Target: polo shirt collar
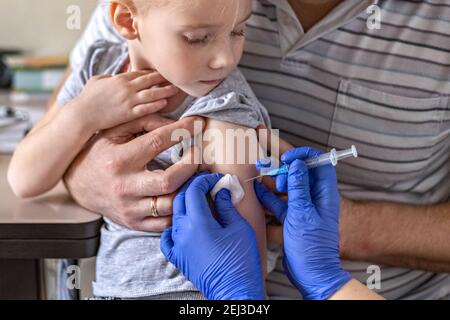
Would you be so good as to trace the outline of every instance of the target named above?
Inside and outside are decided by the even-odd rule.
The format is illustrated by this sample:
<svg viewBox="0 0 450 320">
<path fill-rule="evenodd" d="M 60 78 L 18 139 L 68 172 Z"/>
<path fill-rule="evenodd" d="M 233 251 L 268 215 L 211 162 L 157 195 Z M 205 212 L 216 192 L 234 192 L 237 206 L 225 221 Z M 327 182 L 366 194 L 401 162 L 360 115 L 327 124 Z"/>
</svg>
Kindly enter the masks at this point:
<svg viewBox="0 0 450 320">
<path fill-rule="evenodd" d="M 371 5 L 377 5 L 380 0 L 345 0 L 330 12 L 325 18 L 320 21 L 305 33 L 303 28 L 297 18 L 295 13 L 287 0 L 267 0 L 277 8 L 277 16 L 279 27 L 281 51 L 284 57 L 291 52 L 299 49 L 330 32 L 333 31 L 349 22 L 362 14 L 366 13 L 367 8 Z"/>
</svg>

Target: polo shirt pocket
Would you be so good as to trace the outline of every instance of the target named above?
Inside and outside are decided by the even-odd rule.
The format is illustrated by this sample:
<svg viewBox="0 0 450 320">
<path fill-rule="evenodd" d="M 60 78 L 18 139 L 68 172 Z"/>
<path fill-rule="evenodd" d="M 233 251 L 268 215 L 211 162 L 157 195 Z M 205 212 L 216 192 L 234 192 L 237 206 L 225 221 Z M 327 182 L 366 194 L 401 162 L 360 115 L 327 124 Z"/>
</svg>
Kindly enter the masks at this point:
<svg viewBox="0 0 450 320">
<path fill-rule="evenodd" d="M 374 188 L 387 189 L 399 183 L 417 180 L 429 173 L 434 168 L 449 160 L 450 122 L 449 98 L 445 96 L 434 96 L 423 98 L 413 98 L 384 92 L 360 85 L 349 80 L 342 80 L 339 86 L 336 103 L 328 140 L 328 146 L 340 149 L 347 148 L 353 144 L 357 145 L 360 158 L 346 160 L 337 168 L 340 179 L 350 184 L 361 185 Z"/>
</svg>

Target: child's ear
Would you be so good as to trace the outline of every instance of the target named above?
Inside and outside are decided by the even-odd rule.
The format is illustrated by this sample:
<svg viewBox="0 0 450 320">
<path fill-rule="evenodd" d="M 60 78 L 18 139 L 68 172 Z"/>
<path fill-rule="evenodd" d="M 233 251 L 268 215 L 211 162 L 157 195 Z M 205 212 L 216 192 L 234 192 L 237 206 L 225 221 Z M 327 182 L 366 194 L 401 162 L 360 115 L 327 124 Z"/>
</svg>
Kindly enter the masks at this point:
<svg viewBox="0 0 450 320">
<path fill-rule="evenodd" d="M 139 36 L 136 21 L 136 17 L 131 9 L 127 6 L 116 2 L 112 2 L 110 6 L 110 14 L 112 21 L 112 23 L 117 32 L 123 37 L 128 40 L 136 40 Z"/>
</svg>

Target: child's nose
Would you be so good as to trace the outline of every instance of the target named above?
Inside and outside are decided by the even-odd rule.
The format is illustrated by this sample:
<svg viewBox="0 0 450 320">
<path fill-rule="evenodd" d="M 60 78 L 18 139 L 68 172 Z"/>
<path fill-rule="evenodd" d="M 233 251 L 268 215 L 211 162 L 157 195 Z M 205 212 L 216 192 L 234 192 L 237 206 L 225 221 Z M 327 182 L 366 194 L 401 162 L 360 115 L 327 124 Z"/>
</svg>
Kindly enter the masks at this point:
<svg viewBox="0 0 450 320">
<path fill-rule="evenodd" d="M 223 44 L 219 46 L 221 47 L 218 47 L 209 64 L 210 68 L 215 70 L 220 69 L 226 69 L 232 67 L 235 63 L 235 56 L 232 47 L 228 44 Z"/>
</svg>

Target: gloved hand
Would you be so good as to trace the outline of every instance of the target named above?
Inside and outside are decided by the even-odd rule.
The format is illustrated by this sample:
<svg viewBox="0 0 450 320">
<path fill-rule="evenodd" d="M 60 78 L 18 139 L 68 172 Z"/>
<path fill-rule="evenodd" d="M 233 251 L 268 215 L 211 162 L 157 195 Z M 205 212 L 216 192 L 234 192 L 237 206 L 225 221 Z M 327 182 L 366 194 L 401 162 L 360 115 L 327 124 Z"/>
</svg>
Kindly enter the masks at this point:
<svg viewBox="0 0 450 320">
<path fill-rule="evenodd" d="M 253 229 L 232 205 L 230 192 L 224 188 L 218 192 L 215 199 L 215 209 L 219 220 L 214 219 L 208 203 L 206 195 L 224 175 L 218 174 L 204 174 L 188 181 L 175 198 L 173 208 L 173 226 L 165 231 L 161 238 L 161 250 L 168 260 L 178 268 L 200 291 L 207 299 L 214 300 L 261 300 L 265 299 L 265 293 L 263 287 L 262 267 L 255 233 Z"/>
<path fill-rule="evenodd" d="M 287 175 L 277 177 L 277 189 L 282 192 L 288 190 L 288 203 L 282 200 L 259 182 L 255 182 L 255 190 L 260 202 L 278 218 L 283 223 L 284 251 L 283 265 L 286 273 L 291 281 L 302 294 L 305 299 L 327 299 L 352 279 L 350 275 L 344 271 L 341 265 L 339 253 L 339 222 L 340 200 L 335 169 L 330 165 L 309 170 L 302 160 L 320 155 L 320 151 L 310 148 L 298 148 L 289 151 L 282 155 L 281 162 L 291 165 Z"/>
</svg>

